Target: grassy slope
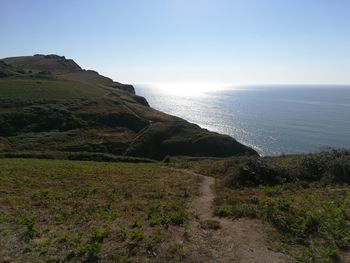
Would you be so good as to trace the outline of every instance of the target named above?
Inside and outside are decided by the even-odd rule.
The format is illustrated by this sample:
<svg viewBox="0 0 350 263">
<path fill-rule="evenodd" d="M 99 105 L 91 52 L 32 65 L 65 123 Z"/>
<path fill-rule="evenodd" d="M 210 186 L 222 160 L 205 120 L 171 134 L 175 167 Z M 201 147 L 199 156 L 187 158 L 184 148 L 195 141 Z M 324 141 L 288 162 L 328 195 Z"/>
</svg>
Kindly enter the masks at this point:
<svg viewBox="0 0 350 263">
<path fill-rule="evenodd" d="M 25 73 L 10 77 L 0 79 L 0 98 L 2 102 L 0 106 L 0 111 L 6 119 L 6 124 L 16 126 L 17 132 L 6 138 L 0 138 L 0 150 L 38 150 L 43 151 L 50 150 L 103 152 L 120 153 L 135 136 L 134 131 L 128 129 L 128 119 L 135 115 L 123 105 L 123 101 L 117 96 L 123 96 L 129 99 L 133 103 L 137 103 L 132 99 L 133 95 L 117 89 L 107 90 L 99 85 L 113 84 L 112 80 L 99 75 L 95 72 L 89 71 L 75 71 L 75 72 L 55 74 L 37 74 Z M 59 131 L 59 125 L 67 121 L 66 117 L 58 115 L 54 112 L 70 112 L 74 118 L 83 118 L 81 129 L 77 129 L 66 132 Z M 35 124 L 39 118 L 43 119 L 47 116 L 47 122 L 54 123 L 50 116 L 54 117 L 57 128 L 38 131 L 34 133 L 30 132 L 29 124 L 22 124 L 26 119 Z M 37 105 L 48 105 L 55 108 L 51 112 L 45 111 L 37 112 Z M 115 94 L 113 101 L 109 100 L 106 95 L 111 93 Z M 115 124 L 110 122 L 108 115 L 115 119 Z M 20 127 L 28 127 L 26 131 L 18 129 Z M 103 125 L 97 122 L 104 118 Z M 3 140 L 7 141 L 7 147 L 4 146 Z M 22 120 L 19 126 L 18 115 Z M 117 118 L 122 119 L 118 123 Z M 46 122 L 42 120 L 42 125 Z"/>
<path fill-rule="evenodd" d="M 63 74 L 58 76 L 58 77 L 62 79 L 66 79 L 80 82 L 90 84 L 95 84 L 112 85 L 114 81 L 106 77 L 102 76 L 97 73 L 93 71 L 79 71 L 77 72 L 72 72 Z"/>
<path fill-rule="evenodd" d="M 70 161 L 55 161 L 28 159 L 1 159 L 0 164 L 0 258 L 9 259 L 13 262 L 48 262 L 65 261 L 80 262 L 84 260 L 103 260 L 128 262 L 130 260 L 143 262 L 149 260 L 161 262 L 175 260 L 180 256 L 174 236 L 181 231 L 180 226 L 186 223 L 188 214 L 185 209 L 186 202 L 194 193 L 198 182 L 196 178 L 167 169 L 155 164 L 118 164 Z"/>
<path fill-rule="evenodd" d="M 4 79 L 0 79 L 0 98 L 3 99 L 27 100 L 28 98 L 46 100 L 56 100 L 87 99 L 92 98 L 101 97 L 107 92 L 100 88 L 96 88 L 95 86 L 81 82 L 58 79 L 49 80 L 31 79 L 20 79 L 6 78 Z"/>
<path fill-rule="evenodd" d="M 258 218 L 268 222 L 279 231 L 280 236 L 276 237 L 275 248 L 284 252 L 303 262 L 340 262 L 348 262 L 349 256 L 347 251 L 350 245 L 350 188 L 349 184 L 350 168 L 350 153 L 346 151 L 336 151 L 310 155 L 302 155 L 279 157 L 255 158 L 234 158 L 223 160 L 180 161 L 173 164 L 179 167 L 192 169 L 199 173 L 217 177 L 216 191 L 217 195 L 214 205 L 214 210 L 217 216 L 234 218 L 247 217 Z"/>
</svg>

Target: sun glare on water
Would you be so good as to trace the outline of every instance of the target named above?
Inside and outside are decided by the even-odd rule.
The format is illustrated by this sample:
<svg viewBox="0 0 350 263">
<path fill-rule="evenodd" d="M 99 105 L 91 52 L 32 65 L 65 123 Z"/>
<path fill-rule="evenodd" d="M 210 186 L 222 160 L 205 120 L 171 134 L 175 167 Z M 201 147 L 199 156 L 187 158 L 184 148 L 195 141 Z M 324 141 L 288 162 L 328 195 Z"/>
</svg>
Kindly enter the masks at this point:
<svg viewBox="0 0 350 263">
<path fill-rule="evenodd" d="M 145 86 L 152 86 L 152 87 L 157 89 L 161 92 L 176 96 L 199 96 L 204 94 L 208 92 L 212 92 L 231 88 L 233 87 L 227 84 L 199 83 L 151 83 L 153 84 L 148 84 Z"/>
</svg>

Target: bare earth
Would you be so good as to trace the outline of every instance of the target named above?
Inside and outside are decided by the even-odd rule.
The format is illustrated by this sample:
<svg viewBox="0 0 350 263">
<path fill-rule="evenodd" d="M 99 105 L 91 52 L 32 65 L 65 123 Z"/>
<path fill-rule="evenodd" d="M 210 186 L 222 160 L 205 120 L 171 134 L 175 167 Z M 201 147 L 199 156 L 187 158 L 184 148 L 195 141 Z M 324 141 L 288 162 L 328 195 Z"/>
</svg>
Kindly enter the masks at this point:
<svg viewBox="0 0 350 263">
<path fill-rule="evenodd" d="M 190 262 L 229 262 L 254 263 L 291 262 L 295 262 L 282 253 L 274 252 L 268 247 L 269 241 L 269 234 L 274 232 L 271 226 L 265 224 L 259 220 L 251 219 L 241 219 L 233 220 L 213 217 L 212 204 L 215 197 L 212 187 L 215 182 L 214 178 L 197 174 L 187 170 L 181 170 L 184 172 L 193 174 L 195 176 L 199 176 L 203 179 L 200 188 L 200 195 L 191 202 L 190 209 L 198 219 L 189 226 L 188 233 L 184 246 L 188 251 L 186 251 L 189 258 Z M 204 230 L 199 227 L 199 220 L 213 219 L 219 222 L 222 227 L 218 230 Z"/>
</svg>

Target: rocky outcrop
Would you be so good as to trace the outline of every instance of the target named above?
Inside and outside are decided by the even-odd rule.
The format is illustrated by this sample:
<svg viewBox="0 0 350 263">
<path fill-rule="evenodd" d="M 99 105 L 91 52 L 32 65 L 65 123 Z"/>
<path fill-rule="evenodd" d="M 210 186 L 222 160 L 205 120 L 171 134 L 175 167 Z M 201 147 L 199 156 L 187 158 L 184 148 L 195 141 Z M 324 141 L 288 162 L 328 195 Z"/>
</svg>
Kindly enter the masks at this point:
<svg viewBox="0 0 350 263">
<path fill-rule="evenodd" d="M 134 94 L 135 94 L 135 90 L 133 86 L 128 84 L 123 84 L 116 82 L 114 82 L 113 85 L 110 86 L 112 87 L 123 90 L 124 91 Z"/>
<path fill-rule="evenodd" d="M 20 68 L 24 70 L 39 71 L 48 71 L 52 72 L 61 73 L 76 71 L 82 70 L 80 66 L 75 62 L 71 59 L 67 59 L 63 56 L 53 55 L 38 55 L 34 56 L 30 56 L 6 58 L 2 60 L 8 64 L 15 67 Z"/>
<path fill-rule="evenodd" d="M 145 98 L 141 96 L 136 95 L 132 97 L 134 98 L 133 99 L 139 103 L 140 104 L 144 106 L 149 107 L 149 103 L 148 102 Z"/>
</svg>

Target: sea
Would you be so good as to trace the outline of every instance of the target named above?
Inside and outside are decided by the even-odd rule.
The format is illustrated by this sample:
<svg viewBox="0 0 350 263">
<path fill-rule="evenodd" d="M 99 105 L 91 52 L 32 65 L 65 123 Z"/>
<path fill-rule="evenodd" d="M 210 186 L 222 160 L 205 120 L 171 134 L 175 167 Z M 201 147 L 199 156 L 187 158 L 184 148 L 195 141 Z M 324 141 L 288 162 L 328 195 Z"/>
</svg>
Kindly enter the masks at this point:
<svg viewBox="0 0 350 263">
<path fill-rule="evenodd" d="M 263 156 L 273 156 L 278 155 L 316 152 L 330 148 L 350 148 L 350 86 L 332 86 L 304 85 L 287 86 L 283 85 L 247 86 L 229 86 L 203 85 L 202 89 L 201 85 L 181 84 L 165 85 L 159 84 L 158 85 L 134 85 L 137 94 L 146 97 L 151 107 L 169 114 L 177 116 L 211 131 L 229 135 L 233 137 L 240 142 L 253 148 Z"/>
</svg>

